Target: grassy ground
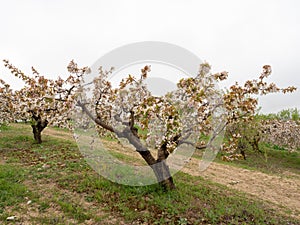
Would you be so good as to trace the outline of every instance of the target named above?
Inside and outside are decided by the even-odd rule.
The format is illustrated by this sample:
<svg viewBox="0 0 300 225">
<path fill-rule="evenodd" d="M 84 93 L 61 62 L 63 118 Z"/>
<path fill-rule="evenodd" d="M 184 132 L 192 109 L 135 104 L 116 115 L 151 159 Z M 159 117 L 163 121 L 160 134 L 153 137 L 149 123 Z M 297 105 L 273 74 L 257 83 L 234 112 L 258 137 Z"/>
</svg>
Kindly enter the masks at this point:
<svg viewBox="0 0 300 225">
<path fill-rule="evenodd" d="M 245 168 L 247 169 L 259 171 L 270 174 L 282 174 L 287 171 L 299 174 L 300 168 L 300 150 L 293 152 L 289 152 L 283 148 L 279 148 L 276 146 L 271 146 L 268 144 L 261 144 L 260 148 L 262 152 L 258 153 L 250 149 L 246 151 L 246 160 L 237 160 L 230 162 L 226 162 L 221 159 L 222 155 L 221 151 L 217 156 L 215 161 L 219 163 Z M 196 150 L 196 151 L 193 157 L 201 159 L 202 157 L 203 150 Z"/>
<path fill-rule="evenodd" d="M 267 144 L 261 144 L 260 147 L 262 153 L 253 152 L 251 149 L 246 152 L 247 160 L 238 160 L 231 163 L 225 163 L 225 164 L 233 165 L 249 169 L 256 170 L 266 173 L 282 174 L 287 171 L 299 174 L 300 168 L 300 151 L 290 152 L 286 150 L 279 148 L 274 147 Z M 215 161 L 219 162 L 224 163 L 220 158 Z"/>
<path fill-rule="evenodd" d="M 210 182 L 199 177 L 195 177 L 182 173 L 178 173 L 174 177 L 178 190 L 167 192 L 162 191 L 159 186 L 155 185 L 143 187 L 135 187 L 125 186 L 113 183 L 101 177 L 90 168 L 82 157 L 74 142 L 50 137 L 44 137 L 44 144 L 38 145 L 33 143 L 30 127 L 25 125 L 14 125 L 0 130 L 0 224 L 95 224 L 299 224 L 299 222 L 270 208 L 269 203 L 261 202 L 242 193 L 234 191 L 224 186 Z M 16 216 L 13 221 L 6 221 L 9 216 Z"/>
</svg>

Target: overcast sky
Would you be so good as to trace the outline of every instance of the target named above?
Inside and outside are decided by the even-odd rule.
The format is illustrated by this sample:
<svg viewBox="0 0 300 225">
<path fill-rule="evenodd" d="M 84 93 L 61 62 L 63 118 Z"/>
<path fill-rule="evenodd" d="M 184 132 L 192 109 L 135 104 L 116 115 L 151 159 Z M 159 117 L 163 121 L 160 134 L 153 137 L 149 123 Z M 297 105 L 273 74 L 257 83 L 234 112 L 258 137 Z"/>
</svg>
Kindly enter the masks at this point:
<svg viewBox="0 0 300 225">
<path fill-rule="evenodd" d="M 178 45 L 194 53 L 200 58 L 209 62 L 212 66 L 214 72 L 225 70 L 229 72 L 229 80 L 223 84 L 228 86 L 236 81 L 242 82 L 248 79 L 258 77 L 263 65 L 270 64 L 274 70 L 270 80 L 274 81 L 280 86 L 294 85 L 300 88 L 300 0 L 205 0 L 153 0 L 149 1 L 137 0 L 87 0 L 83 1 L 69 0 L 0 0 L 1 4 L 0 13 L 0 59 L 7 59 L 27 73 L 32 65 L 47 77 L 67 76 L 66 66 L 72 58 L 81 65 L 91 65 L 100 57 L 111 50 L 126 44 L 141 41 L 163 41 Z M 300 107 L 300 90 L 295 93 L 287 95 L 275 94 L 260 99 L 264 112 L 276 112 L 284 108 Z M 8 72 L 1 63 L 0 68 L 0 76 L 6 80 L 11 79 Z M 18 87 L 21 83 L 12 78 L 13 87 Z"/>
</svg>

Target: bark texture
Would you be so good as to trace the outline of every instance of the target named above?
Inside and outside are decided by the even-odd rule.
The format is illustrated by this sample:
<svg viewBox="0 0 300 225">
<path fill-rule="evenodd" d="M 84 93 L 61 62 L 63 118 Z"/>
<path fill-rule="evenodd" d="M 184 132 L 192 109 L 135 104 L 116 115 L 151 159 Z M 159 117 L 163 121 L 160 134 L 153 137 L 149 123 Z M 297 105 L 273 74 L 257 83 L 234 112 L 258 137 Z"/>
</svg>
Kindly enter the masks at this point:
<svg viewBox="0 0 300 225">
<path fill-rule="evenodd" d="M 31 125 L 35 141 L 39 144 L 43 143 L 42 142 L 42 139 L 41 134 L 45 127 L 46 128 L 48 124 L 48 121 L 46 120 L 41 120 L 43 119 L 39 116 L 37 116 L 33 115 L 32 118 L 33 120 L 33 124 Z"/>
</svg>

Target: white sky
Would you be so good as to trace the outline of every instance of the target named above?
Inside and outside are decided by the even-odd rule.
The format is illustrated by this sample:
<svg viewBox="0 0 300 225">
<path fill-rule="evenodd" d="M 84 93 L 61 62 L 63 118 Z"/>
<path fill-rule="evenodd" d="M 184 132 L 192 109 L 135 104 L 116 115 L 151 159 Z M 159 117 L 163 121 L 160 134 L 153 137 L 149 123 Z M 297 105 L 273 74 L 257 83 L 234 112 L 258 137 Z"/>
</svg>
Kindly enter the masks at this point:
<svg viewBox="0 0 300 225">
<path fill-rule="evenodd" d="M 91 65 L 101 56 L 113 49 L 129 43 L 141 41 L 163 41 L 178 45 L 189 50 L 210 63 L 213 67 L 214 72 L 225 70 L 229 72 L 229 80 L 223 84 L 227 86 L 237 81 L 242 82 L 248 79 L 258 77 L 263 65 L 270 64 L 274 70 L 270 80 L 274 81 L 280 86 L 294 85 L 300 88 L 300 65 L 299 61 L 300 47 L 300 0 L 231 0 L 153 0 L 149 1 L 139 0 L 87 0 L 83 1 L 69 0 L 0 0 L 0 59 L 8 59 L 25 72 L 30 72 L 31 65 L 47 76 L 55 78 L 59 75 L 65 77 L 67 73 L 66 67 L 72 58 L 81 65 Z M 260 99 L 264 112 L 276 112 L 284 108 L 293 107 L 300 107 L 300 90 L 293 94 L 286 95 L 274 94 Z M 14 87 L 18 87 L 20 82 L 12 78 L 1 63 L 0 68 L 0 76 L 6 80 L 11 79 Z"/>
</svg>

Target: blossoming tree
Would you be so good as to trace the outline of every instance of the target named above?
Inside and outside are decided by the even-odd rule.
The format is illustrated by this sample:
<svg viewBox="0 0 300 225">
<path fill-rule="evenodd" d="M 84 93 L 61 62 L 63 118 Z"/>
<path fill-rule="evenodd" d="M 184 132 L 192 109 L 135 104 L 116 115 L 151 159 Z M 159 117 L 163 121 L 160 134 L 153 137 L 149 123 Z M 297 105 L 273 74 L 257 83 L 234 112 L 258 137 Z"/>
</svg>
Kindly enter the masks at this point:
<svg viewBox="0 0 300 225">
<path fill-rule="evenodd" d="M 0 125 L 9 122 L 13 122 L 14 120 L 13 107 L 14 104 L 12 104 L 14 98 L 14 94 L 12 89 L 11 89 L 9 84 L 7 84 L 4 80 L 0 79 Z"/>
<path fill-rule="evenodd" d="M 227 72 L 211 74 L 209 65 L 205 63 L 200 65 L 199 73 L 194 77 L 182 79 L 177 83 L 177 89 L 162 96 L 153 96 L 145 83 L 151 66 L 144 66 L 139 77 L 129 76 L 121 81 L 118 87 L 113 87 L 109 79 L 112 70 L 106 71 L 99 67 L 99 75 L 93 81 L 93 86 L 88 88 L 88 97 L 85 92 L 85 87 L 81 86 L 77 101 L 77 107 L 99 126 L 99 134 L 112 133 L 118 138 L 125 138 L 135 149 L 152 169 L 159 183 L 168 190 L 175 187 L 166 159 L 182 145 L 191 145 L 195 147 L 199 146 L 198 142 L 200 135 L 210 135 L 210 142 L 206 143 L 207 148 L 219 133 L 223 131 L 228 124 L 234 124 L 240 121 L 250 121 L 253 117 L 257 104 L 257 100 L 254 95 L 265 94 L 276 92 L 291 92 L 295 90 L 293 86 L 281 90 L 273 83 L 268 84 L 265 80 L 271 73 L 271 66 L 264 66 L 263 71 L 258 80 L 249 80 L 242 86 L 235 84 L 228 90 L 223 92 L 216 89 L 216 82 L 227 78 Z M 228 156 L 224 156 L 225 161 L 241 157 L 237 143 L 241 135 L 236 132 L 227 145 L 223 145 L 223 150 L 228 152 Z M 69 71 L 73 73 L 78 70 L 77 63 L 69 64 Z M 216 119 L 220 119 L 221 125 L 212 131 Z M 156 158 L 151 151 L 151 147 L 157 150 Z"/>
<path fill-rule="evenodd" d="M 280 147 L 286 148 L 289 152 L 293 152 L 300 148 L 300 126 L 296 121 L 292 120 L 291 120 L 269 119 L 268 120 L 262 121 L 262 127 L 261 131 L 263 135 L 263 142 L 268 143 L 272 145 L 276 145 Z"/>
<path fill-rule="evenodd" d="M 35 140 L 39 143 L 42 143 L 41 133 L 48 125 L 63 126 L 68 126 L 68 121 L 70 118 L 70 114 L 74 103 L 76 87 L 77 87 L 81 80 L 81 76 L 85 73 L 86 68 L 76 71 L 65 80 L 59 77 L 55 80 L 47 78 L 41 75 L 32 67 L 33 76 L 29 76 L 25 74 L 20 70 L 11 64 L 8 60 L 4 60 L 4 64 L 10 71 L 14 75 L 24 81 L 24 86 L 20 90 L 12 91 L 9 87 L 3 80 L 2 83 L 5 87 L 0 89 L 0 95 L 3 100 L 1 106 L 4 107 L 1 113 L 5 113 L 11 116 L 7 118 L 14 118 L 14 120 L 23 119 L 30 120 Z"/>
</svg>

